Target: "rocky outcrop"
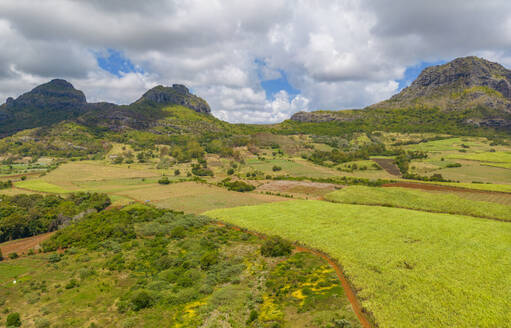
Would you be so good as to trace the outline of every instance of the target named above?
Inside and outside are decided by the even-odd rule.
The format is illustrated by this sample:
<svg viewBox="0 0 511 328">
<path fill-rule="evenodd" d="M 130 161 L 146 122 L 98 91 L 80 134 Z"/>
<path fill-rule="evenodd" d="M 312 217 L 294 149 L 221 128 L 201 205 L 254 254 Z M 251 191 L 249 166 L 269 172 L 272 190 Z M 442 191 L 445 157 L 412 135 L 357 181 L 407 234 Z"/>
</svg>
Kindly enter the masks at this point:
<svg viewBox="0 0 511 328">
<path fill-rule="evenodd" d="M 439 108 L 445 110 L 462 110 L 479 107 L 487 108 L 505 113 L 511 113 L 511 71 L 499 64 L 480 58 L 472 56 L 455 59 L 447 64 L 428 67 L 424 69 L 415 81 L 409 86 L 387 100 L 371 106 L 369 108 L 404 108 L 409 106 L 422 105 Z"/>
<path fill-rule="evenodd" d="M 343 111 L 327 111 L 305 112 L 298 112 L 292 115 L 290 119 L 293 121 L 300 122 L 318 123 L 325 122 L 333 122 L 331 121 L 340 122 L 347 122 L 355 120 L 360 118 L 362 116 L 355 110 L 347 110 Z"/>
<path fill-rule="evenodd" d="M 148 91 L 138 100 L 134 103 L 145 103 L 163 105 L 180 105 L 191 109 L 200 113 L 210 114 L 211 110 L 207 102 L 201 98 L 190 93 L 186 86 L 174 83 L 172 87 L 157 86 Z"/>
</svg>

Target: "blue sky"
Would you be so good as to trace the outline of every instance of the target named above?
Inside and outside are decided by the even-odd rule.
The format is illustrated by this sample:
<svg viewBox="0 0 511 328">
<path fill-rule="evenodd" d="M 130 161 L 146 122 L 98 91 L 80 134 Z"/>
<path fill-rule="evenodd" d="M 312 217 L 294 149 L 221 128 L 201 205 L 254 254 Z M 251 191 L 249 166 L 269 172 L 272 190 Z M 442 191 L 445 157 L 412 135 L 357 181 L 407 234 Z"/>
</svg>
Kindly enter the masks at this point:
<svg viewBox="0 0 511 328">
<path fill-rule="evenodd" d="M 123 52 L 113 49 L 107 49 L 105 53 L 96 53 L 96 57 L 98 64 L 100 68 L 111 73 L 116 76 L 120 77 L 122 74 L 120 73 L 141 72 L 143 71 L 134 65 L 129 58 L 125 57 Z"/>
</svg>

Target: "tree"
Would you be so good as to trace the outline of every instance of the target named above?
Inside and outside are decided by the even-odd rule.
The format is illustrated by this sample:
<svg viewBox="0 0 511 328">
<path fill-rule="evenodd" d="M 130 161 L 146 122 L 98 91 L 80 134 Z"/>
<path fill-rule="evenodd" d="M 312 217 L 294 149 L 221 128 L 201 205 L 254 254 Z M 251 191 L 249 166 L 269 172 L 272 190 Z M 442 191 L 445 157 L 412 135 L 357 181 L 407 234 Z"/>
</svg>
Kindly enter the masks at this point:
<svg viewBox="0 0 511 328">
<path fill-rule="evenodd" d="M 10 313 L 7 317 L 6 322 L 6 326 L 9 327 L 20 327 L 21 325 L 21 321 L 19 313 L 15 312 L 16 313 Z"/>
<path fill-rule="evenodd" d="M 268 238 L 261 247 L 261 255 L 268 257 L 275 257 L 289 255 L 292 250 L 292 245 L 290 242 L 283 239 L 277 236 L 273 236 Z"/>
</svg>

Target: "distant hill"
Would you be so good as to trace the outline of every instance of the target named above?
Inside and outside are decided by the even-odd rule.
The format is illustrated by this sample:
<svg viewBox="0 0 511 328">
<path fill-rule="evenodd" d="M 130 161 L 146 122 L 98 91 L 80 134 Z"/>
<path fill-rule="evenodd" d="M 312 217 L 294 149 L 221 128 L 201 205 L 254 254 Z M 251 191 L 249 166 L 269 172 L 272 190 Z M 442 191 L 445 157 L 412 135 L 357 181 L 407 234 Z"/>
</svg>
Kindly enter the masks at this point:
<svg viewBox="0 0 511 328">
<path fill-rule="evenodd" d="M 462 119 L 464 124 L 475 126 L 486 126 L 500 128 L 511 128 L 511 71 L 499 64 L 488 61 L 483 58 L 471 57 L 458 58 L 446 64 L 425 68 L 411 85 L 389 99 L 370 106 L 360 111 L 343 113 L 343 111 L 334 112 L 326 111 L 307 113 L 302 112 L 293 115 L 292 120 L 302 122 L 348 121 L 358 118 L 365 119 L 375 115 L 381 116 L 383 111 L 410 109 L 410 113 L 416 114 L 417 110 L 424 109 L 437 109 L 448 119 Z"/>
<path fill-rule="evenodd" d="M 168 106 L 182 106 L 201 114 L 210 115 L 211 110 L 206 101 L 201 98 L 190 93 L 186 86 L 175 84 L 171 87 L 157 86 L 146 92 L 139 100 L 128 106 L 121 106 L 109 103 L 87 103 L 86 98 L 83 92 L 74 88 L 69 82 L 59 79 L 55 79 L 21 95 L 17 99 L 9 98 L 0 108 L 0 136 L 6 136 L 21 130 L 52 125 L 67 120 L 75 119 L 80 122 L 99 123 L 118 131 L 122 126 L 137 127 L 147 127 L 156 119 L 166 116 L 166 114 L 158 110 Z"/>
</svg>

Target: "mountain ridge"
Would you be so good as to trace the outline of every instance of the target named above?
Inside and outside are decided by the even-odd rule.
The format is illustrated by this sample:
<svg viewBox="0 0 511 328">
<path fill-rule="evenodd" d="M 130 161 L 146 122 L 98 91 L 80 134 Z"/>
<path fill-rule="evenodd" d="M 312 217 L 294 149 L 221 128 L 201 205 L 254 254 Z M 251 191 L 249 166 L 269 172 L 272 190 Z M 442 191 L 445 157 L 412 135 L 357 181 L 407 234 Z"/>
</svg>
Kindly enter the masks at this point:
<svg viewBox="0 0 511 328">
<path fill-rule="evenodd" d="M 0 106 L 0 137 L 4 137 L 21 130 L 50 125 L 68 120 L 78 120 L 86 114 L 86 118 L 91 119 L 95 116 L 98 121 L 103 120 L 104 124 L 111 120 L 116 121 L 120 120 L 129 126 L 140 126 L 140 119 L 149 119 L 154 115 L 155 109 L 150 113 L 137 113 L 137 109 L 144 107 L 158 108 L 177 105 L 185 107 L 202 114 L 211 115 L 210 107 L 204 99 L 190 93 L 187 87 L 174 83 L 172 87 L 158 86 L 150 89 L 146 92 L 136 101 L 129 105 L 119 105 L 106 102 L 88 103 L 85 94 L 80 90 L 75 89 L 72 84 L 62 79 L 55 79 L 38 86 L 16 98 L 9 97 L 4 104 Z M 135 117 L 140 118 L 139 123 Z M 114 129 L 119 128 L 112 125 Z"/>
</svg>

